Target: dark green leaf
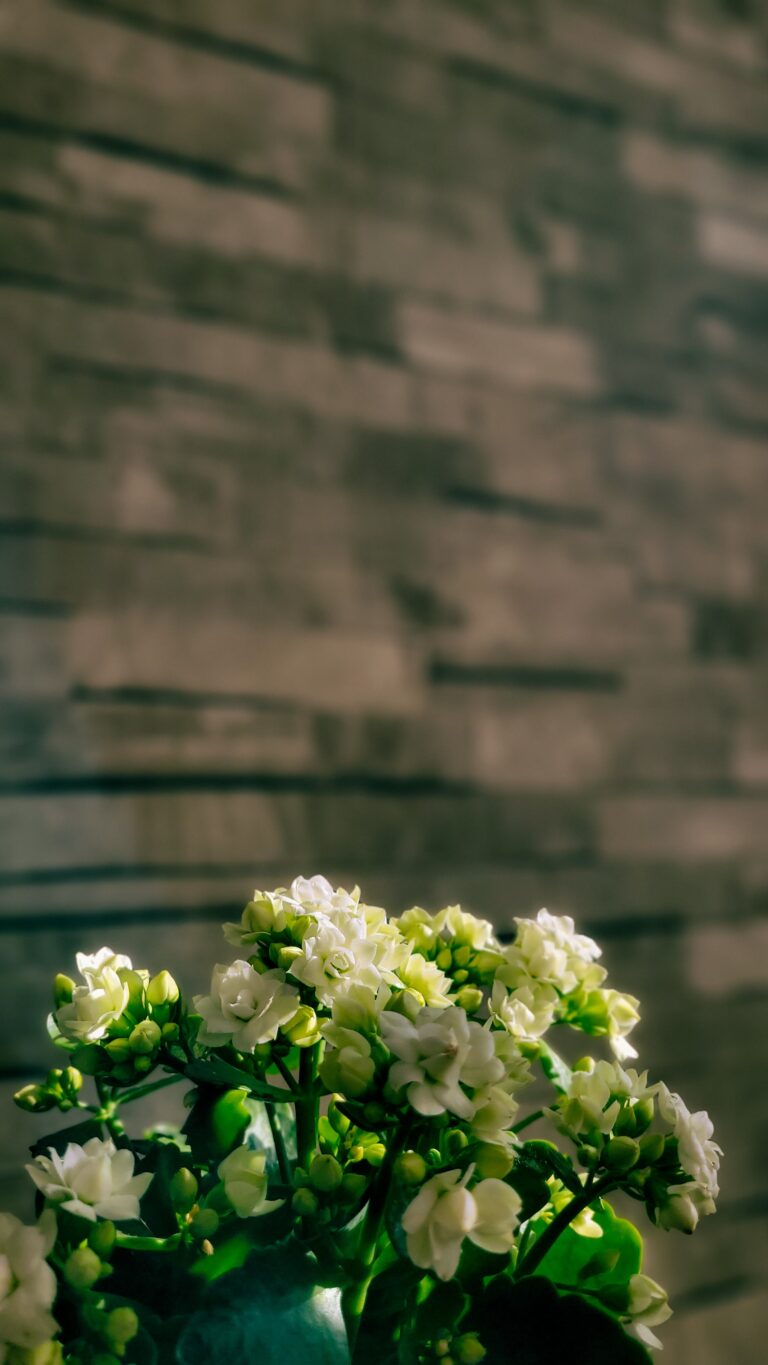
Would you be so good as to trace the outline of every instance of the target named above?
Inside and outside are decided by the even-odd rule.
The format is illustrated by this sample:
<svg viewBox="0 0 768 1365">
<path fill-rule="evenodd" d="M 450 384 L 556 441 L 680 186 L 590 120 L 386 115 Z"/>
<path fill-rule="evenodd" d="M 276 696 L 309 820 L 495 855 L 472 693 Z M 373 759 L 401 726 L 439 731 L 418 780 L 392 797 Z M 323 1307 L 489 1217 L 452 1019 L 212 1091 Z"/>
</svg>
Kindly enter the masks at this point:
<svg viewBox="0 0 768 1365">
<path fill-rule="evenodd" d="M 471 1324 L 488 1352 L 483 1365 L 557 1365 L 560 1361 L 573 1365 L 649 1365 L 650 1357 L 640 1344 L 625 1333 L 617 1320 L 577 1295 L 559 1295 L 549 1280 L 534 1275 L 515 1284 L 502 1275 L 491 1283 L 471 1317 Z"/>
<path fill-rule="evenodd" d="M 569 1189 L 575 1193 L 582 1193 L 583 1187 L 570 1159 L 551 1143 L 540 1139 L 535 1139 L 524 1143 L 518 1153 L 514 1169 L 525 1169 L 540 1174 L 544 1180 L 554 1175 Z"/>
<path fill-rule="evenodd" d="M 236 1146 L 241 1144 L 245 1132 L 252 1120 L 253 1114 L 246 1091 L 241 1088 L 223 1091 L 212 1086 L 200 1085 L 192 1109 L 182 1129 L 196 1158 L 201 1161 L 219 1161 Z"/>
<path fill-rule="evenodd" d="M 199 1311 L 194 1314 L 182 1334 L 177 1347 L 178 1365 L 236 1365 L 256 1359 L 260 1365 L 286 1365 L 293 1361 L 305 1365 L 348 1365 L 349 1354 L 337 1290 L 317 1289 L 315 1262 L 296 1248 L 276 1247 L 254 1253 L 243 1267 L 222 1277 L 209 1287 L 202 1300 Z"/>
<path fill-rule="evenodd" d="M 73 1143 L 83 1145 L 92 1138 L 102 1136 L 102 1124 L 92 1117 L 81 1122 L 73 1124 L 37 1139 L 30 1149 L 33 1156 L 42 1155 L 47 1155 L 49 1148 L 53 1148 L 58 1154 L 63 1154 L 68 1144 Z"/>
<path fill-rule="evenodd" d="M 545 1075 L 560 1093 L 567 1091 L 570 1085 L 572 1074 L 572 1070 L 562 1057 L 546 1043 L 539 1041 L 539 1060 Z"/>
</svg>

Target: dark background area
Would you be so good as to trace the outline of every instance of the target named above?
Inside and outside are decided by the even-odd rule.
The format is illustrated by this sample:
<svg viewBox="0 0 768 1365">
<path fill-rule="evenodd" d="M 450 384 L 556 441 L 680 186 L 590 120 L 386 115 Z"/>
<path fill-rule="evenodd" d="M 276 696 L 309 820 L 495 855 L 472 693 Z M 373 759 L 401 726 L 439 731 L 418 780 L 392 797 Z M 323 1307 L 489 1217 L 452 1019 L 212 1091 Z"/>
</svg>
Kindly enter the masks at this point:
<svg viewBox="0 0 768 1365">
<path fill-rule="evenodd" d="M 641 1062 L 713 1116 L 725 1153 L 721 1211 L 691 1238 L 653 1235 L 648 1268 L 667 1285 L 678 1313 L 663 1332 L 671 1365 L 762 1360 L 768 1257 L 765 1082 L 768 964 L 768 446 L 768 104 L 765 9 L 750 0 L 5 0 L 0 3 L 0 652 L 0 1206 L 32 1209 L 20 1163 L 36 1124 L 11 1108 L 11 1091 L 53 1061 L 43 1029 L 51 975 L 104 941 L 198 989 L 224 948 L 217 925 L 261 887 L 320 870 L 394 909 L 459 899 L 504 927 L 545 903 L 601 938 L 615 983 L 642 997 Z"/>
</svg>

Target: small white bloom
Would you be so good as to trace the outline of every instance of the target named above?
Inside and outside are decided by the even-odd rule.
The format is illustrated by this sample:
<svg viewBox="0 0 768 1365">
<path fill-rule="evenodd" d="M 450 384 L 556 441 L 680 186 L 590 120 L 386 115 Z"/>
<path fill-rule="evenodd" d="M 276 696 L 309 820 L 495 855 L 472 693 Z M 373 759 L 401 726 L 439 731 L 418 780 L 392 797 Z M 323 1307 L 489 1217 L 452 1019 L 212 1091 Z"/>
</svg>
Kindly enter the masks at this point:
<svg viewBox="0 0 768 1365">
<path fill-rule="evenodd" d="M 49 1147 L 49 1157 L 39 1156 L 25 1168 L 37 1187 L 49 1201 L 59 1204 L 64 1210 L 93 1221 L 100 1217 L 116 1221 L 139 1219 L 139 1202 L 152 1180 L 151 1172 L 134 1176 L 135 1155 L 128 1149 L 117 1149 L 110 1139 L 104 1140 L 94 1137 L 83 1145 L 69 1142 L 63 1155 Z"/>
<path fill-rule="evenodd" d="M 706 1200 L 713 1201 L 719 1196 L 718 1173 L 722 1149 L 712 1141 L 713 1125 L 706 1111 L 690 1113 L 680 1096 L 670 1092 L 664 1083 L 660 1083 L 657 1090 L 659 1111 L 663 1119 L 671 1125 L 672 1133 L 678 1142 L 678 1154 L 681 1167 L 688 1174 Z M 684 1184 L 681 1189 L 688 1190 Z"/>
<path fill-rule="evenodd" d="M 443 1008 L 450 1004 L 451 981 L 434 961 L 429 960 L 417 952 L 413 952 L 399 969 L 398 974 L 403 984 L 419 996 L 423 1004 Z"/>
<path fill-rule="evenodd" d="M 444 1009 L 423 1007 L 413 1021 L 399 1014 L 385 1012 L 381 1017 L 381 1031 L 384 1042 L 397 1059 L 390 1068 L 389 1085 L 395 1092 L 405 1089 L 409 1103 L 419 1114 L 433 1116 L 448 1111 L 461 1118 L 471 1119 L 480 1105 L 466 1091 L 480 1090 L 501 1080 L 504 1075 L 504 1066 L 496 1054 L 492 1034 L 478 1023 L 468 1020 L 465 1012 L 457 1006 Z"/>
<path fill-rule="evenodd" d="M 284 1200 L 267 1200 L 268 1179 L 266 1173 L 266 1155 L 244 1145 L 235 1149 L 218 1165 L 217 1172 L 224 1185 L 225 1195 L 240 1219 L 264 1215 L 281 1206 Z"/>
<path fill-rule="evenodd" d="M 493 984 L 490 1003 L 491 1016 L 516 1038 L 527 1041 L 536 1041 L 547 1031 L 553 1022 L 559 999 L 557 992 L 551 985 L 532 980 L 510 991 L 498 977 Z"/>
<path fill-rule="evenodd" d="M 274 969 L 260 974 L 247 961 L 238 960 L 228 965 L 217 964 L 213 970 L 209 996 L 194 996 L 193 1007 L 204 1021 L 197 1038 L 206 1046 L 221 1047 L 230 1043 L 240 1052 L 252 1053 L 257 1046 L 276 1039 L 279 1029 L 296 1014 L 300 1001 L 298 989 L 286 983 L 284 971 Z"/>
<path fill-rule="evenodd" d="M 553 986 L 562 995 L 568 995 L 578 987 L 593 989 L 601 984 L 606 975 L 605 969 L 596 965 L 596 959 L 601 956 L 601 949 L 592 939 L 576 933 L 573 920 L 567 916 L 556 917 L 543 908 L 535 920 L 516 918 L 517 934 L 514 942 L 505 953 L 505 964 L 498 970 L 498 977 L 512 988 L 525 985 L 530 978 Z"/>
<path fill-rule="evenodd" d="M 420 1268 L 434 1270 L 440 1279 L 449 1281 L 455 1274 L 460 1260 L 462 1244 L 465 1236 L 483 1249 L 496 1253 L 508 1252 L 513 1244 L 521 1203 L 519 1195 L 501 1180 L 492 1178 L 482 1181 L 471 1192 L 466 1188 L 472 1172 L 471 1166 L 463 1177 L 458 1169 L 436 1175 L 426 1182 L 407 1209 L 402 1220 L 409 1258 Z"/>
<path fill-rule="evenodd" d="M 495 949 L 499 947 L 492 924 L 488 920 L 483 920 L 470 913 L 462 911 L 459 904 L 446 907 L 441 913 L 442 924 L 441 929 L 441 936 L 445 941 L 460 946 L 468 946 L 476 950 Z"/>
<path fill-rule="evenodd" d="M 236 946 L 250 946 L 263 934 L 283 932 L 294 912 L 294 908 L 286 906 L 282 898 L 277 892 L 270 893 L 256 889 L 253 894 L 253 898 L 245 907 L 238 923 L 225 923 L 224 934 L 227 941 Z"/>
<path fill-rule="evenodd" d="M 312 919 L 303 939 L 301 955 L 292 962 L 290 973 L 305 985 L 313 988 L 320 1003 L 330 1007 L 338 995 L 345 992 L 353 985 L 366 986 L 376 992 L 383 983 L 398 985 L 394 972 L 399 944 L 388 935 L 370 934 L 364 916 L 339 910 L 332 918 L 322 914 Z"/>
<path fill-rule="evenodd" d="M 426 955 L 436 953 L 441 945 L 441 933 L 444 921 L 444 912 L 434 915 L 420 907 L 413 907 L 392 921 L 412 949 Z"/>
<path fill-rule="evenodd" d="M 637 1057 L 637 1051 L 628 1041 L 627 1035 L 634 1029 L 640 1018 L 638 998 L 612 989 L 603 990 L 608 1022 L 608 1038 L 613 1053 L 620 1062 Z"/>
<path fill-rule="evenodd" d="M 316 875 L 310 878 L 298 877 L 294 879 L 286 895 L 294 904 L 300 913 L 333 915 L 337 912 L 348 914 L 358 914 L 360 888 L 356 886 L 350 894 L 343 888 L 334 889 L 329 881 L 321 875 Z"/>
<path fill-rule="evenodd" d="M 634 1274 L 629 1281 L 629 1300 L 627 1312 L 630 1318 L 636 1335 L 647 1346 L 662 1350 L 662 1343 L 650 1329 L 663 1323 L 671 1317 L 673 1311 L 669 1305 L 666 1290 L 645 1274 Z"/>
<path fill-rule="evenodd" d="M 0 1362 L 4 1359 L 9 1347 L 30 1351 L 45 1344 L 59 1328 L 50 1311 L 56 1295 L 56 1278 L 46 1259 L 52 1250 L 56 1237 L 56 1220 L 52 1210 L 46 1210 L 36 1226 L 27 1226 L 11 1214 L 0 1212 Z"/>
<path fill-rule="evenodd" d="M 492 1085 L 475 1095 L 476 1111 L 470 1123 L 470 1130 L 473 1136 L 482 1142 L 504 1145 L 509 1138 L 508 1129 L 512 1126 L 519 1109 L 519 1104 L 505 1084 Z"/>
<path fill-rule="evenodd" d="M 72 1001 L 60 1007 L 55 1013 L 55 1021 L 61 1033 L 72 1041 L 80 1043 L 95 1042 L 104 1036 L 112 1023 L 119 1019 L 128 1004 L 129 988 L 118 973 L 122 970 L 132 970 L 131 958 L 115 953 L 108 947 L 103 947 L 93 955 L 77 954 L 76 962 L 85 984 L 75 986 Z"/>
</svg>

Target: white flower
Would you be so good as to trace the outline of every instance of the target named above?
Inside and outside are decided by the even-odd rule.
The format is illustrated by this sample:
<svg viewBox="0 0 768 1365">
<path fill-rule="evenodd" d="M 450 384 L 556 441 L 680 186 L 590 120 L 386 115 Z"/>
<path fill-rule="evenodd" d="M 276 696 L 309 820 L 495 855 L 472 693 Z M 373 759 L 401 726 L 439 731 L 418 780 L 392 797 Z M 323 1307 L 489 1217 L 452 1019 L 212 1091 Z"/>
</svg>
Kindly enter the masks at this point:
<svg viewBox="0 0 768 1365">
<path fill-rule="evenodd" d="M 356 886 L 350 894 L 343 888 L 334 889 L 328 880 L 319 874 L 310 878 L 298 877 L 294 879 L 286 895 L 301 913 L 310 914 L 321 913 L 332 917 L 337 911 L 348 914 L 357 914 L 359 905 L 360 889 Z"/>
<path fill-rule="evenodd" d="M 350 1098 L 357 1098 L 365 1092 L 373 1079 L 376 1070 L 369 1041 L 365 1036 L 353 1030 L 329 1022 L 321 1030 L 326 1040 L 331 1046 L 326 1052 L 320 1067 L 320 1075 L 329 1090 L 341 1092 Z"/>
<path fill-rule="evenodd" d="M 507 1131 L 512 1125 L 519 1109 L 519 1105 L 505 1085 L 491 1085 L 474 1097 L 477 1107 L 470 1124 L 471 1134 L 480 1141 L 493 1144 L 504 1144 L 508 1137 Z"/>
<path fill-rule="evenodd" d="M 56 1278 L 45 1258 L 51 1253 L 56 1237 L 56 1220 L 52 1210 L 45 1210 L 36 1226 L 28 1226 L 9 1213 L 0 1213 L 0 1362 L 4 1360 L 9 1347 L 15 1347 L 21 1350 L 32 1350 L 45 1344 L 59 1328 L 50 1311 L 56 1295 Z"/>
<path fill-rule="evenodd" d="M 656 1282 L 644 1274 L 635 1274 L 630 1279 L 628 1288 L 629 1292 L 628 1314 L 631 1319 L 635 1333 L 644 1344 L 653 1348 L 662 1349 L 662 1343 L 650 1329 L 663 1323 L 671 1317 L 673 1311 L 669 1305 L 666 1291 Z"/>
<path fill-rule="evenodd" d="M 286 983 L 284 971 L 276 970 L 259 973 L 247 961 L 237 960 L 227 965 L 218 964 L 213 968 L 210 995 L 193 997 L 194 1010 L 204 1019 L 197 1039 L 206 1046 L 221 1047 L 230 1043 L 240 1052 L 252 1053 L 256 1046 L 275 1040 L 280 1028 L 296 1014 L 300 1001 L 298 989 Z"/>
<path fill-rule="evenodd" d="M 434 915 L 420 907 L 413 907 L 392 921 L 401 934 L 413 949 L 424 954 L 437 953 L 441 945 L 441 935 L 444 919 L 444 912 Z"/>
<path fill-rule="evenodd" d="M 110 1139 L 104 1140 L 94 1137 L 83 1145 L 68 1143 L 63 1156 L 49 1147 L 49 1157 L 39 1156 L 25 1168 L 46 1199 L 61 1205 L 64 1210 L 93 1221 L 100 1217 L 116 1221 L 139 1219 L 139 1202 L 152 1180 L 151 1172 L 134 1176 L 134 1154 L 128 1149 L 117 1149 Z"/>
<path fill-rule="evenodd" d="M 638 1007 L 639 1001 L 633 996 L 611 989 L 607 989 L 602 992 L 606 1008 L 609 1043 L 614 1054 L 620 1062 L 637 1057 L 637 1050 L 627 1041 L 627 1035 L 634 1029 L 640 1018 Z"/>
<path fill-rule="evenodd" d="M 692 1180 L 705 1201 L 712 1201 L 719 1196 L 718 1173 L 722 1149 L 712 1141 L 713 1125 L 706 1111 L 701 1111 L 691 1114 L 679 1095 L 671 1093 L 664 1084 L 660 1083 L 657 1089 L 659 1111 L 663 1119 L 671 1125 L 673 1136 L 678 1140 L 678 1157 L 683 1170 Z M 687 1193 L 692 1194 L 689 1183 L 679 1187 Z M 699 1200 L 699 1212 L 711 1212 L 702 1207 Z"/>
<path fill-rule="evenodd" d="M 558 1099 L 556 1110 L 548 1111 L 560 1130 L 570 1136 L 596 1131 L 607 1134 L 613 1129 L 623 1101 L 631 1106 L 654 1095 L 656 1088 L 647 1086 L 647 1072 L 639 1073 L 632 1069 L 625 1070 L 616 1062 L 600 1060 L 587 1070 L 573 1071 L 567 1092 Z"/>
<path fill-rule="evenodd" d="M 409 1104 L 424 1116 L 434 1116 L 448 1111 L 461 1118 L 471 1119 L 480 1105 L 465 1090 L 478 1090 L 498 1082 L 504 1075 L 504 1065 L 496 1055 L 492 1033 L 477 1023 L 469 1020 L 462 1009 L 452 1006 L 446 1009 L 423 1007 L 413 1021 L 399 1014 L 385 1012 L 381 1017 L 381 1031 L 384 1042 L 397 1059 L 390 1068 L 389 1085 L 396 1092 L 405 1088 Z"/>
<path fill-rule="evenodd" d="M 460 1260 L 462 1244 L 465 1237 L 487 1251 L 501 1253 L 509 1251 L 513 1244 L 521 1203 L 519 1195 L 501 1180 L 490 1178 L 481 1182 L 471 1191 L 466 1187 L 472 1173 L 472 1167 L 462 1176 L 458 1169 L 436 1175 L 426 1182 L 407 1209 L 402 1220 L 409 1258 L 421 1269 L 433 1269 L 440 1279 L 449 1281 L 455 1274 Z"/>
<path fill-rule="evenodd" d="M 452 982 L 441 970 L 434 961 L 429 960 L 417 952 L 413 952 L 398 970 L 398 975 L 405 986 L 416 993 L 421 999 L 422 1003 L 430 1006 L 444 1008 L 451 1003 L 449 998 Z"/>
<path fill-rule="evenodd" d="M 559 999 L 557 992 L 551 985 L 532 980 L 509 992 L 501 979 L 496 979 L 493 984 L 490 1005 L 491 1016 L 516 1038 L 528 1041 L 536 1041 L 547 1031 L 552 1024 Z"/>
<path fill-rule="evenodd" d="M 85 984 L 75 986 L 71 1002 L 60 1007 L 55 1013 L 55 1021 L 60 1031 L 66 1038 L 79 1043 L 96 1042 L 105 1035 L 110 1025 L 123 1014 L 129 999 L 129 987 L 118 974 L 122 970 L 132 970 L 131 958 L 114 953 L 109 947 L 103 947 L 93 955 L 77 954 L 76 962 Z"/>
<path fill-rule="evenodd" d="M 225 1195 L 240 1219 L 264 1215 L 281 1206 L 284 1200 L 267 1200 L 268 1179 L 266 1173 L 266 1155 L 244 1145 L 235 1149 L 218 1165 L 217 1172 L 224 1185 Z"/>
<path fill-rule="evenodd" d="M 339 994 L 347 991 L 351 985 L 366 986 L 376 992 L 383 982 L 398 985 L 394 972 L 400 954 L 408 950 L 389 934 L 370 933 L 364 916 L 346 911 L 337 911 L 332 919 L 322 914 L 311 920 L 303 939 L 301 953 L 292 963 L 289 972 L 305 985 L 313 988 L 320 1003 L 330 1007 Z"/>
<path fill-rule="evenodd" d="M 476 950 L 497 949 L 498 945 L 493 926 L 489 921 L 480 919 L 473 914 L 462 911 L 459 904 L 446 907 L 441 913 L 442 926 L 441 931 L 442 938 L 449 942 L 462 946 L 468 946 Z"/>
<path fill-rule="evenodd" d="M 250 946 L 263 934 L 283 932 L 293 913 L 293 907 L 286 907 L 282 897 L 276 892 L 271 893 L 255 890 L 252 899 L 244 908 L 239 923 L 225 923 L 224 934 L 227 941 L 236 946 Z"/>
<path fill-rule="evenodd" d="M 517 934 L 514 942 L 505 954 L 505 965 L 498 970 L 498 977 L 512 988 L 527 984 L 529 977 L 554 986 L 561 995 L 568 995 L 578 987 L 591 989 L 601 984 L 606 975 L 605 969 L 595 965 L 602 952 L 592 939 L 576 933 L 573 920 L 567 916 L 557 917 L 542 909 L 535 920 L 516 918 Z"/>
</svg>

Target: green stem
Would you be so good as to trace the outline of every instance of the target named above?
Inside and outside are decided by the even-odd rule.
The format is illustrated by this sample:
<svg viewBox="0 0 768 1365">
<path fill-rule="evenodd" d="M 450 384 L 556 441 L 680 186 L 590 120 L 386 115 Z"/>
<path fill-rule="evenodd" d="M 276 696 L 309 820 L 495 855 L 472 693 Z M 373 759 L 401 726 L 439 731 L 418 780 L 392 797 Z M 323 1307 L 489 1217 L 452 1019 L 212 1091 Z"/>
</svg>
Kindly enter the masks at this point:
<svg viewBox="0 0 768 1365">
<path fill-rule="evenodd" d="M 125 1234 L 117 1230 L 115 1243 L 118 1247 L 128 1250 L 158 1252 L 173 1252 L 178 1248 L 181 1242 L 181 1235 L 177 1233 L 166 1238 Z"/>
<path fill-rule="evenodd" d="M 285 1081 L 290 1094 L 298 1094 L 299 1088 L 295 1079 L 292 1073 L 285 1063 L 282 1058 L 274 1055 L 273 1060 L 274 1064 Z"/>
<path fill-rule="evenodd" d="M 606 1175 L 603 1179 L 573 1198 L 560 1212 L 537 1238 L 527 1255 L 519 1261 L 513 1278 L 517 1279 L 530 1275 L 535 1271 L 561 1234 L 580 1213 L 605 1193 L 618 1187 L 614 1175 Z"/>
<path fill-rule="evenodd" d="M 120 1099 L 114 1097 L 109 1087 L 103 1082 L 96 1079 L 96 1085 L 97 1093 L 101 1108 L 97 1116 L 105 1125 L 110 1136 L 118 1147 L 124 1147 L 130 1144 L 123 1124 L 118 1115 Z"/>
<path fill-rule="evenodd" d="M 273 1106 L 266 1103 L 265 1107 L 270 1128 L 275 1148 L 276 1155 L 282 1181 L 287 1185 L 291 1185 L 291 1174 L 283 1137 L 278 1125 Z"/>
<path fill-rule="evenodd" d="M 317 1127 L 319 1104 L 319 1097 L 315 1087 L 319 1058 L 320 1044 L 301 1050 L 299 1068 L 299 1094 L 295 1096 L 296 1119 L 297 1153 L 298 1165 L 306 1170 L 317 1145 Z"/>
<path fill-rule="evenodd" d="M 379 1238 L 391 1187 L 391 1177 L 395 1161 L 405 1142 L 405 1131 L 390 1140 L 386 1155 L 372 1188 L 358 1246 L 356 1260 L 357 1275 L 355 1281 L 343 1292 L 342 1305 L 350 1349 L 351 1360 L 355 1361 L 355 1344 L 357 1339 L 370 1285 L 374 1277 L 373 1270 Z"/>
<path fill-rule="evenodd" d="M 539 1109 L 526 1117 L 511 1128 L 512 1133 L 516 1134 L 521 1132 L 544 1117 L 544 1110 Z"/>
<path fill-rule="evenodd" d="M 115 1101 L 120 1105 L 137 1100 L 153 1092 L 178 1083 L 186 1079 L 182 1073 L 175 1073 L 153 1082 L 149 1082 L 121 1092 Z"/>
</svg>

